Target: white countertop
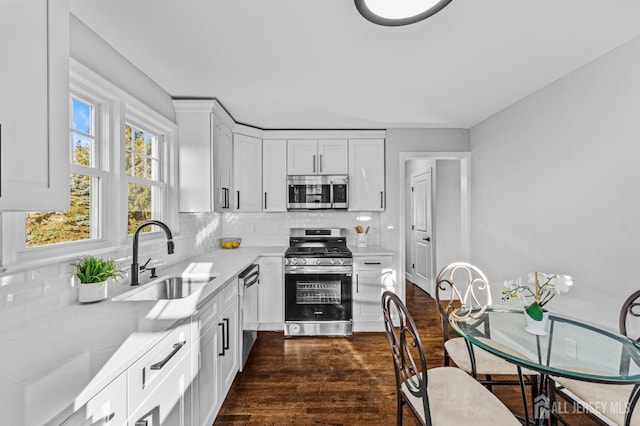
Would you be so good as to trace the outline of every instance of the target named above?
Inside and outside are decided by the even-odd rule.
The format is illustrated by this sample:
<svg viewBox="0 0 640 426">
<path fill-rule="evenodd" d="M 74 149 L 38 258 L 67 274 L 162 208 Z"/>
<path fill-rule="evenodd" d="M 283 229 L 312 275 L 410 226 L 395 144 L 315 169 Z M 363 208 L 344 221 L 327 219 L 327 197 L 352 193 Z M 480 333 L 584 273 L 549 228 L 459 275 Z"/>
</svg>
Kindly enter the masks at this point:
<svg viewBox="0 0 640 426">
<path fill-rule="evenodd" d="M 21 425 L 37 425 L 74 412 L 124 371 L 137 359 L 157 343 L 174 324 L 189 317 L 203 301 L 213 295 L 228 281 L 261 256 L 282 256 L 287 247 L 242 247 L 229 250 L 219 249 L 209 254 L 161 268 L 157 275 L 176 274 L 192 268 L 194 263 L 204 264 L 211 263 L 211 272 L 220 275 L 205 287 L 200 294 L 174 303 L 167 301 L 114 301 L 110 299 L 132 289 L 129 285 L 117 285 L 109 287 L 109 299 L 95 304 L 73 304 L 4 332 L 0 336 L 0 418 L 4 424 Z"/>
<path fill-rule="evenodd" d="M 369 256 L 392 256 L 395 254 L 394 252 L 379 246 L 373 246 L 363 247 L 349 246 L 350 251 L 351 250 L 354 257 Z"/>
</svg>

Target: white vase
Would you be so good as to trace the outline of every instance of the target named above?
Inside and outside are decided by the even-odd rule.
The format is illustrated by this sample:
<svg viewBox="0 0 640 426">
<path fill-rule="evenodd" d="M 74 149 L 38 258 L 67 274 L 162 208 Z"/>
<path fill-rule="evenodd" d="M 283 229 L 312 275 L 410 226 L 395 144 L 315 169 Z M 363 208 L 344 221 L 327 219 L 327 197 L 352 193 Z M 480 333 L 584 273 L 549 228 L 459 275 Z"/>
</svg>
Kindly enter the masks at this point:
<svg viewBox="0 0 640 426">
<path fill-rule="evenodd" d="M 532 334 L 541 335 L 547 335 L 546 326 L 548 321 L 549 315 L 549 311 L 543 311 L 543 316 L 541 320 L 536 320 L 529 315 L 525 310 L 524 315 L 526 321 L 526 325 L 525 330 Z"/>
<path fill-rule="evenodd" d="M 108 280 L 103 282 L 93 283 L 80 283 L 79 288 L 78 299 L 80 303 L 91 303 L 96 302 L 107 299 L 107 286 Z"/>
</svg>

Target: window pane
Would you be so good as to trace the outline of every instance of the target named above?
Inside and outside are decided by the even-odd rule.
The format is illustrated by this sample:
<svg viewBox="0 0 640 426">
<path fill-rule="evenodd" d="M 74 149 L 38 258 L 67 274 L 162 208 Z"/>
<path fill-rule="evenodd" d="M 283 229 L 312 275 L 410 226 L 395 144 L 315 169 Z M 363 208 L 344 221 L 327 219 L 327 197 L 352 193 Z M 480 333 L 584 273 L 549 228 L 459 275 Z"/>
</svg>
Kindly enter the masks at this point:
<svg viewBox="0 0 640 426">
<path fill-rule="evenodd" d="M 128 233 L 132 234 L 140 223 L 153 218 L 152 188 L 148 185 L 133 183 L 128 183 Z M 150 229 L 144 229 L 143 232 L 148 232 Z"/>
<path fill-rule="evenodd" d="M 26 213 L 26 246 L 33 246 L 46 245 L 65 242 L 91 239 L 91 194 L 93 187 L 97 185 L 89 175 L 71 174 L 70 183 L 70 209 L 60 212 L 44 212 Z"/>
<path fill-rule="evenodd" d="M 71 140 L 72 163 L 91 167 L 95 167 L 95 155 L 94 148 L 95 144 L 94 123 L 94 108 L 91 104 L 72 97 L 72 106 L 71 115 L 72 119 Z"/>
<path fill-rule="evenodd" d="M 92 138 L 87 136 L 75 133 L 72 133 L 73 143 L 72 153 L 73 157 L 72 160 L 74 164 L 86 166 L 92 166 L 91 158 L 92 142 Z"/>
<path fill-rule="evenodd" d="M 93 135 L 93 107 L 89 104 L 82 101 L 76 98 L 72 98 L 72 129 L 86 134 Z"/>
<path fill-rule="evenodd" d="M 158 137 L 137 128 L 130 124 L 125 124 L 125 171 L 127 176 L 130 176 L 157 181 L 159 180 L 158 141 Z"/>
</svg>

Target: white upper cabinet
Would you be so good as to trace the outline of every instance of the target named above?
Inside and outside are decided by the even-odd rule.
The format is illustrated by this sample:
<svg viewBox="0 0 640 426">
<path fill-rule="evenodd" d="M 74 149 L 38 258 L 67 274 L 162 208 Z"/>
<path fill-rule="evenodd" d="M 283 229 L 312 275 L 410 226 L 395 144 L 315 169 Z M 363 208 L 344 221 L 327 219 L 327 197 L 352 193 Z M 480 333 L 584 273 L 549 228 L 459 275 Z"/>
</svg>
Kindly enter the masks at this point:
<svg viewBox="0 0 640 426">
<path fill-rule="evenodd" d="M 385 208 L 385 174 L 384 139 L 353 139 L 349 141 L 349 211 L 383 211 Z"/>
<path fill-rule="evenodd" d="M 175 100 L 174 105 L 178 127 L 179 161 L 179 211 L 184 212 L 213 212 L 213 187 L 214 183 L 212 166 L 213 158 L 212 133 L 212 111 L 213 101 L 203 100 L 194 101 L 188 100 Z"/>
<path fill-rule="evenodd" d="M 268 212 L 282 212 L 286 211 L 286 195 L 287 188 L 286 184 L 287 162 L 287 145 L 286 140 L 263 140 L 263 154 L 263 211 Z"/>
<path fill-rule="evenodd" d="M 318 173 L 324 175 L 344 175 L 348 174 L 348 140 L 337 139 L 335 140 L 318 140 Z"/>
<path fill-rule="evenodd" d="M 224 122 L 214 115 L 212 124 L 213 124 L 214 163 L 214 171 L 215 175 L 214 182 L 214 208 L 216 212 L 228 211 L 232 209 L 231 193 L 232 175 L 231 164 L 232 166 L 232 154 L 233 138 L 231 130 Z"/>
<path fill-rule="evenodd" d="M 2 64 L 0 74 L 0 210 L 64 210 L 69 208 L 69 14 L 68 0 L 3 0 L 0 16 L 0 49 L 2 53 Z"/>
<path fill-rule="evenodd" d="M 245 212 L 253 212 L 262 211 L 262 140 L 254 137 L 241 134 L 233 134 L 233 206 L 234 211 Z"/>
<path fill-rule="evenodd" d="M 327 139 L 320 140 L 314 139 L 292 139 L 287 141 L 287 173 L 290 175 L 309 175 L 318 174 L 322 175 L 343 174 L 348 174 L 348 141 L 345 139 L 335 139 L 331 140 Z"/>
</svg>

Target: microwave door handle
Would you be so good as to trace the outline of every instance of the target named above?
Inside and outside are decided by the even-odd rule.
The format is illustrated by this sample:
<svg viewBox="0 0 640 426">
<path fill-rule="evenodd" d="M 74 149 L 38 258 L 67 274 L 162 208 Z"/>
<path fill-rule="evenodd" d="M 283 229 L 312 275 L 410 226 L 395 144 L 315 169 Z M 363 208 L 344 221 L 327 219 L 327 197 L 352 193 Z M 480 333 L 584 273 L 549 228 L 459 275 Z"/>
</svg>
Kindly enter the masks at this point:
<svg viewBox="0 0 640 426">
<path fill-rule="evenodd" d="M 330 184 L 330 203 L 332 209 L 334 206 L 334 184 L 332 181 Z"/>
</svg>

